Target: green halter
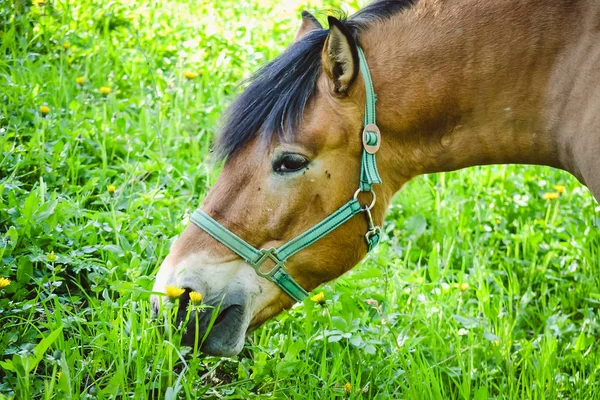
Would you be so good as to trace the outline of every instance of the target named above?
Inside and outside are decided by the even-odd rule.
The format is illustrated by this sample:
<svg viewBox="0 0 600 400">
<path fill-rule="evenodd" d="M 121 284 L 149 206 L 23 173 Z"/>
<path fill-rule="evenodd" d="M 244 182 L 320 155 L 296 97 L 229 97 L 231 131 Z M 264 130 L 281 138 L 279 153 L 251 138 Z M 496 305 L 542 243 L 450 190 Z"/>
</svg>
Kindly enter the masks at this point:
<svg viewBox="0 0 600 400">
<path fill-rule="evenodd" d="M 381 135 L 376 123 L 375 105 L 376 97 L 367 63 L 362 49 L 358 47 L 360 66 L 366 89 L 366 100 L 364 126 L 362 137 L 363 146 L 359 189 L 355 193 L 352 199 L 326 218 L 311 228 L 277 248 L 263 249 L 256 249 L 241 238 L 224 227 L 202 210 L 196 210 L 191 217 L 191 221 L 210 235 L 237 254 L 247 263 L 253 267 L 258 275 L 275 283 L 287 294 L 297 302 L 303 301 L 309 293 L 293 279 L 285 270 L 285 262 L 293 255 L 317 241 L 359 213 L 365 212 L 368 223 L 368 229 L 365 237 L 369 252 L 378 244 L 381 234 L 380 227 L 375 225 L 372 218 L 371 211 L 376 201 L 376 197 L 371 185 L 381 183 L 381 179 L 378 174 L 375 155 L 381 144 Z M 372 196 L 372 203 L 367 206 L 361 206 L 357 196 L 362 192 L 370 192 Z M 261 269 L 262 264 L 269 259 L 274 265 L 269 271 L 265 272 Z"/>
</svg>

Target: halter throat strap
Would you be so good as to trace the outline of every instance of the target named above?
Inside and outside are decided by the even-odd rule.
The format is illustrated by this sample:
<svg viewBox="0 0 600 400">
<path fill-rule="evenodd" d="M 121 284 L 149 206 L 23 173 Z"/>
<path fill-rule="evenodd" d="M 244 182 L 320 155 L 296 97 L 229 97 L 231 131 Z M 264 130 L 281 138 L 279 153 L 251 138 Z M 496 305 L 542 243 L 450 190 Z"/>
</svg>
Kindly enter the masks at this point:
<svg viewBox="0 0 600 400">
<path fill-rule="evenodd" d="M 375 155 L 381 144 L 381 134 L 376 125 L 376 118 L 375 109 L 376 97 L 366 59 L 362 49 L 358 47 L 360 70 L 364 80 L 366 96 L 364 127 L 362 134 L 363 147 L 359 188 L 352 199 L 316 225 L 277 248 L 263 249 L 257 249 L 219 223 L 205 212 L 199 209 L 192 214 L 191 221 L 204 231 L 238 255 L 247 263 L 254 268 L 258 275 L 276 284 L 288 295 L 297 302 L 302 301 L 308 297 L 308 292 L 292 278 L 285 268 L 285 263 L 290 257 L 314 243 L 334 230 L 359 213 L 365 213 L 368 226 L 365 238 L 369 252 L 373 249 L 379 241 L 381 234 L 380 228 L 374 224 L 371 213 L 376 201 L 376 197 L 371 186 L 382 182 L 377 170 Z M 371 205 L 362 206 L 357 197 L 362 192 L 369 192 L 373 195 Z"/>
</svg>

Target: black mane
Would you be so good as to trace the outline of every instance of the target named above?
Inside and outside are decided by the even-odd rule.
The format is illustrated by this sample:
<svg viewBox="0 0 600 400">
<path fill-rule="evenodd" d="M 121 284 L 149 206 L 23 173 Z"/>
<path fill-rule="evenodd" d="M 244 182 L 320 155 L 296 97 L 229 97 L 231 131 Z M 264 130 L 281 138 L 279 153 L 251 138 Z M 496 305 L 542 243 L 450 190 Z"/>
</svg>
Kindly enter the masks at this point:
<svg viewBox="0 0 600 400">
<path fill-rule="evenodd" d="M 225 113 L 224 124 L 216 145 L 217 153 L 223 157 L 227 157 L 241 148 L 256 135 L 260 135 L 269 142 L 274 134 L 281 138 L 292 135 L 303 119 L 303 112 L 316 91 L 316 83 L 321 71 L 321 53 L 328 33 L 328 29 L 318 29 L 309 33 L 300 40 L 291 45 L 284 53 L 263 67 L 249 79 L 250 84 L 244 91 L 231 105 Z M 348 19 L 342 21 L 357 39 L 360 31 L 373 21 L 387 19 L 412 5 L 415 0 L 379 0 L 370 4 Z"/>
</svg>

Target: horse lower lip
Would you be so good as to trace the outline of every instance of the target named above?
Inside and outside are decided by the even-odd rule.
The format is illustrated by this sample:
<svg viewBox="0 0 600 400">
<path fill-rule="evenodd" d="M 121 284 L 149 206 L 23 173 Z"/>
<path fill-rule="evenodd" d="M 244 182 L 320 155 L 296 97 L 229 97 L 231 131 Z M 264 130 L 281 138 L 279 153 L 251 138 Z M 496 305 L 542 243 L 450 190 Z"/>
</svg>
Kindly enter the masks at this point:
<svg viewBox="0 0 600 400">
<path fill-rule="evenodd" d="M 201 349 L 205 354 L 220 356 L 228 356 L 236 354 L 240 351 L 243 344 L 246 331 L 246 327 L 244 324 L 244 306 L 234 304 L 224 307 L 217 317 L 216 317 L 208 335 L 202 344 Z M 200 332 L 199 336 L 202 337 L 204 333 Z M 205 324 L 210 323 L 207 320 Z"/>
</svg>

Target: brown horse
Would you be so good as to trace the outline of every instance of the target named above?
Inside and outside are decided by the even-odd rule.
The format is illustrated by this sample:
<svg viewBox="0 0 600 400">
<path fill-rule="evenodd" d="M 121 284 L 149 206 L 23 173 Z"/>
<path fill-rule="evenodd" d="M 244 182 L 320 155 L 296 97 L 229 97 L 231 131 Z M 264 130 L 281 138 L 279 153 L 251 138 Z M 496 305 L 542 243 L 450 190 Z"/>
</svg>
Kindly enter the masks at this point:
<svg viewBox="0 0 600 400">
<path fill-rule="evenodd" d="M 359 178 L 365 90 L 358 66 L 357 45 L 364 49 L 377 95 L 377 122 L 382 133 L 382 145 L 377 155 L 382 184 L 374 186 L 378 201 L 373 211 L 374 220 L 381 225 L 391 197 L 409 180 L 417 175 L 489 164 L 514 163 L 546 165 L 564 169 L 576 176 L 600 201 L 600 1 L 594 0 L 402 0 L 376 1 L 346 21 L 329 18 L 330 29 L 324 29 L 309 13 L 303 13 L 302 27 L 288 50 L 257 73 L 244 93 L 230 106 L 217 146 L 226 161 L 220 177 L 202 205 L 201 209 L 256 248 L 276 247 L 321 221 L 353 196 Z M 209 306 L 222 302 L 219 316 L 201 349 L 215 355 L 234 355 L 242 349 L 245 334 L 294 303 L 277 285 L 261 277 L 243 260 L 194 224 L 189 224 L 160 268 L 154 290 L 162 293 L 169 284 L 203 293 Z M 353 218 L 314 244 L 291 257 L 285 266 L 290 275 L 307 291 L 337 277 L 357 264 L 366 255 L 365 218 Z M 209 319 L 200 316 L 201 337 Z M 153 305 L 158 308 L 160 297 L 153 297 Z"/>
</svg>

